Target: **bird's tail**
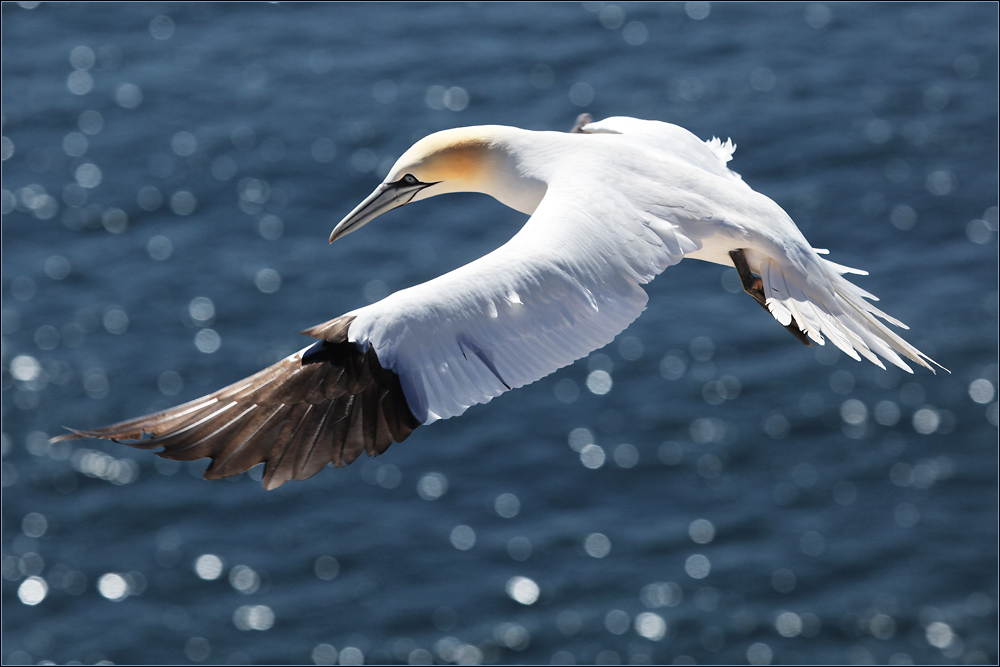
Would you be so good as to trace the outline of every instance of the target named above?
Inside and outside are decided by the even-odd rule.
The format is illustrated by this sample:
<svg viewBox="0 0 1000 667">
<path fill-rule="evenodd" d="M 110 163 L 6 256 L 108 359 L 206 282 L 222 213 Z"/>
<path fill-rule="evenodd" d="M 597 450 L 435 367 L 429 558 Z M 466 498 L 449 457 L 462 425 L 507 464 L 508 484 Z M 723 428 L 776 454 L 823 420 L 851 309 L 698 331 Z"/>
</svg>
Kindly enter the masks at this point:
<svg viewBox="0 0 1000 667">
<path fill-rule="evenodd" d="M 902 356 L 934 372 L 934 366 L 947 370 L 890 329 L 885 322 L 903 329 L 909 329 L 906 325 L 868 302 L 878 301 L 877 297 L 848 281 L 843 274 L 867 275 L 867 272 L 843 266 L 814 255 L 817 271 L 803 272 L 787 266 L 783 268 L 777 261 L 767 257 L 760 265 L 760 276 L 768 310 L 782 324 L 787 326 L 794 320 L 802 331 L 814 342 L 822 346 L 827 339 L 856 361 L 863 357 L 880 367 L 885 368 L 879 356 L 908 372 L 913 372 Z"/>
</svg>

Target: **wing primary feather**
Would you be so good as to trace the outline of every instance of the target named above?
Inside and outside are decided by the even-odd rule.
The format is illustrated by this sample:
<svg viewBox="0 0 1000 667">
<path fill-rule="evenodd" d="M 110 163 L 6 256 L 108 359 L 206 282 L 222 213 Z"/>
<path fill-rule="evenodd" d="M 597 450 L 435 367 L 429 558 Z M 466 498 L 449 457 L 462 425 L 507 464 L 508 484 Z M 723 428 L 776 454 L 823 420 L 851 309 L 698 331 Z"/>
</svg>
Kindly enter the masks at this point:
<svg viewBox="0 0 1000 667">
<path fill-rule="evenodd" d="M 343 448 L 343 459 L 346 464 L 353 463 L 366 448 L 364 423 L 365 419 L 364 414 L 366 407 L 363 395 L 354 396 L 355 407 L 350 413 Z"/>
<path fill-rule="evenodd" d="M 266 446 L 257 439 L 262 432 L 266 434 L 271 429 L 275 428 L 276 424 L 273 420 L 284 410 L 285 406 L 280 403 L 268 412 L 258 412 L 259 419 L 247 419 L 240 425 L 239 430 L 231 435 L 229 444 L 213 458 L 211 464 L 205 473 L 205 479 L 220 479 L 246 470 L 264 461 L 267 453 Z"/>
<path fill-rule="evenodd" d="M 383 408 L 383 400 L 388 393 L 386 389 L 380 389 L 375 401 L 376 422 L 375 443 L 375 449 L 377 454 L 383 454 L 393 442 L 393 438 L 388 425 L 385 411 Z"/>
<path fill-rule="evenodd" d="M 348 341 L 348 330 L 355 317 L 349 314 L 304 331 L 319 342 L 217 392 L 166 410 L 93 430 L 74 430 L 52 441 L 91 437 L 108 439 L 142 449 L 164 448 L 156 453 L 165 458 L 188 460 L 207 457 L 213 460 L 205 474 L 206 479 L 217 479 L 239 474 L 261 463 L 266 463 L 262 483 L 265 489 L 273 489 L 292 479 L 304 479 L 314 475 L 330 462 L 339 467 L 355 460 L 360 453 L 381 454 L 394 442 L 403 442 L 420 424 L 409 407 L 398 374 L 382 366 L 373 347 Z"/>
<path fill-rule="evenodd" d="M 266 490 L 271 490 L 294 478 L 294 471 L 295 453 L 287 445 L 301 426 L 305 417 L 314 406 L 307 404 L 300 403 L 292 405 L 284 405 L 285 413 L 281 418 L 280 427 L 271 444 L 271 452 L 267 459 L 262 484 Z"/>
<path fill-rule="evenodd" d="M 362 412 L 362 425 L 364 444 L 366 453 L 371 457 L 378 456 L 379 453 L 377 445 L 378 425 L 378 404 L 379 394 L 377 386 L 371 385 L 361 394 L 363 407 Z"/>
<path fill-rule="evenodd" d="M 332 401 L 321 407 L 318 411 L 319 418 L 314 422 L 313 427 L 307 434 L 308 437 L 300 451 L 296 466 L 295 479 L 300 480 L 308 479 L 318 473 L 333 460 L 333 434 L 339 421 L 344 420 L 343 409 L 344 401 Z"/>
<path fill-rule="evenodd" d="M 304 417 L 300 426 L 287 446 L 294 454 L 293 479 L 304 479 L 312 476 L 303 474 L 307 468 L 318 436 L 333 404 L 323 406 L 314 406 Z"/>
<path fill-rule="evenodd" d="M 165 450 L 159 454 L 163 457 L 178 460 L 193 460 L 213 455 L 213 449 L 228 440 L 218 437 L 256 409 L 256 404 L 244 407 L 234 402 L 224 410 L 204 419 L 182 432 L 163 438 L 159 443 Z M 234 406 L 238 410 L 231 410 Z"/>
<path fill-rule="evenodd" d="M 350 423 L 350 418 L 337 419 L 335 426 L 331 431 L 332 455 L 332 462 L 335 467 L 340 468 L 347 464 L 344 459 L 344 449 Z M 345 404 L 342 408 L 345 415 L 350 414 L 354 403 L 358 398 L 354 395 L 349 395 L 341 399 Z"/>
</svg>

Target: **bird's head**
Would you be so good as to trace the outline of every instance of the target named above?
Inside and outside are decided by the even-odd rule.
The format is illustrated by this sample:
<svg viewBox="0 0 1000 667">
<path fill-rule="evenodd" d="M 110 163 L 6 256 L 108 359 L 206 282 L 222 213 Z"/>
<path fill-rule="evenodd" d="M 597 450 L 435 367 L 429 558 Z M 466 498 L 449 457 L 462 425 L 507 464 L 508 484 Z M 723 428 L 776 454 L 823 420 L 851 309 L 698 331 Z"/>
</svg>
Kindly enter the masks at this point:
<svg viewBox="0 0 1000 667">
<path fill-rule="evenodd" d="M 385 212 L 412 202 L 448 192 L 481 191 L 480 182 L 489 178 L 491 149 L 489 140 L 470 127 L 437 132 L 418 141 L 397 160 L 382 184 L 337 225 L 330 236 L 331 242 L 359 228 Z"/>
<path fill-rule="evenodd" d="M 358 229 L 383 213 L 411 202 L 450 192 L 479 192 L 489 194 L 515 209 L 531 213 L 541 198 L 518 171 L 508 136 L 517 130 L 495 126 L 483 126 L 445 130 L 430 135 L 417 142 L 397 160 L 382 184 L 337 225 L 329 237 L 331 242 Z"/>
</svg>

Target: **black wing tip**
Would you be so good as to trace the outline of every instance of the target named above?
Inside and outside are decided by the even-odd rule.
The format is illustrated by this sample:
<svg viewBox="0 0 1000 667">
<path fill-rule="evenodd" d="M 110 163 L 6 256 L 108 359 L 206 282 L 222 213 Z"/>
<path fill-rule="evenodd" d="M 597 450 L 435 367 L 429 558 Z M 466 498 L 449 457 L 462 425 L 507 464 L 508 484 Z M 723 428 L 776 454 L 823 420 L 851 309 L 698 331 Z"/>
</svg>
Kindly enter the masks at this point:
<svg viewBox="0 0 1000 667">
<path fill-rule="evenodd" d="M 60 442 L 93 437 L 97 437 L 90 434 L 89 432 L 77 430 L 70 427 L 62 426 L 62 428 L 71 432 L 49 438 L 49 444 Z"/>
<path fill-rule="evenodd" d="M 113 426 L 91 431 L 79 430 L 63 426 L 63 428 L 72 432 L 50 438 L 48 442 L 53 443 L 81 439 L 98 439 L 109 440 L 116 443 L 132 446 L 146 439 L 147 434 L 154 437 L 143 430 L 138 433 L 132 432 L 117 432 L 113 430 Z"/>
<path fill-rule="evenodd" d="M 208 481 L 236 476 L 263 462 L 266 466 L 260 483 L 265 490 L 272 490 L 293 479 L 307 479 L 331 463 L 338 467 L 354 461 L 362 451 L 371 455 L 384 452 L 393 442 L 403 442 L 420 423 L 409 408 L 398 375 L 380 364 L 374 349 L 350 342 L 346 336 L 354 316 L 347 315 L 309 329 L 303 332 L 320 340 L 306 352 L 288 357 L 259 373 L 200 399 L 151 415 L 92 430 L 66 429 L 71 432 L 51 438 L 53 442 L 87 438 L 100 438 L 143 449 L 163 448 L 156 455 L 173 460 L 212 459 L 203 476 Z"/>
</svg>

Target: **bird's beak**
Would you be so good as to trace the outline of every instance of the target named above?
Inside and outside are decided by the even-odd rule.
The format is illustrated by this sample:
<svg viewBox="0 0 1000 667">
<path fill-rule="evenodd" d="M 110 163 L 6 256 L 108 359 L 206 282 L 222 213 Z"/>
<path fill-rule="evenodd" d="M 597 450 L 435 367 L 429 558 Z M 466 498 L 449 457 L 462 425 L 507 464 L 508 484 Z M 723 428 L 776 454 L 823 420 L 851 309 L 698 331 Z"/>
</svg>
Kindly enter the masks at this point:
<svg viewBox="0 0 1000 667">
<path fill-rule="evenodd" d="M 419 182 L 412 184 L 398 181 L 391 183 L 383 183 L 336 226 L 330 236 L 330 243 L 360 228 L 383 213 L 408 203 L 414 198 L 419 191 L 433 184 Z"/>
</svg>

